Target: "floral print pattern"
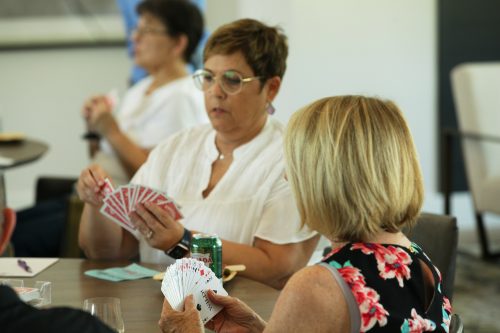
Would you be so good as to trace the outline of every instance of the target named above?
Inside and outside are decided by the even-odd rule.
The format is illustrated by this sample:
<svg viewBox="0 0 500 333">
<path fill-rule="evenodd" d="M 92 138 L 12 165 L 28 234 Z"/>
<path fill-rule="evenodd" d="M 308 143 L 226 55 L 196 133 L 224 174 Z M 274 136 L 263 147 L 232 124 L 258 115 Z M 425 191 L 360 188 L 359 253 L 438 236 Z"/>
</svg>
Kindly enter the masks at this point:
<svg viewBox="0 0 500 333">
<path fill-rule="evenodd" d="M 358 305 L 361 322 L 360 332 L 395 332 L 410 333 L 433 332 L 448 332 L 450 323 L 451 305 L 448 299 L 441 294 L 441 275 L 418 245 L 412 243 L 410 249 L 395 245 L 390 245 L 370 243 L 351 243 L 335 249 L 322 260 L 336 269 L 351 290 Z M 421 303 L 422 297 L 417 295 L 423 288 L 423 280 L 419 260 L 425 262 L 434 274 L 435 284 L 433 302 L 426 308 Z M 412 270 L 417 272 L 412 277 Z"/>
<path fill-rule="evenodd" d="M 386 324 L 388 312 L 384 309 L 383 305 L 379 303 L 380 296 L 373 288 L 367 287 L 363 276 L 358 268 L 352 266 L 350 262 L 348 261 L 342 265 L 335 261 L 333 261 L 329 264 L 337 269 L 344 280 L 349 286 L 359 306 L 361 317 L 361 331 L 365 332 L 372 328 L 377 322 L 381 327 Z"/>
<path fill-rule="evenodd" d="M 411 311 L 411 319 L 405 319 L 403 324 L 401 328 L 401 333 L 417 333 L 434 331 L 436 327 L 435 323 L 431 320 L 425 319 L 418 315 L 414 307 Z"/>
<path fill-rule="evenodd" d="M 384 279 L 389 279 L 396 278 L 400 287 L 404 287 L 404 282 L 403 278 L 407 280 L 411 278 L 411 274 L 408 266 L 413 262 L 410 256 L 406 251 L 401 248 L 393 246 L 389 246 L 385 247 L 379 244 L 369 243 L 356 243 L 351 246 L 351 250 L 360 250 L 366 255 L 374 254 L 379 272 L 380 276 Z"/>
</svg>

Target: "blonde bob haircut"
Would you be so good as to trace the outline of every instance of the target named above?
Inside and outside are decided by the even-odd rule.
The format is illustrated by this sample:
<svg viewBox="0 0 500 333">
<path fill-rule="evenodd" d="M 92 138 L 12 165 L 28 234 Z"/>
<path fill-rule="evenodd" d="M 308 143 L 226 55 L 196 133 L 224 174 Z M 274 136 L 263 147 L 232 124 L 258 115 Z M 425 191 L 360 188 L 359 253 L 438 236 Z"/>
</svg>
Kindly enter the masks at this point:
<svg viewBox="0 0 500 333">
<path fill-rule="evenodd" d="M 303 224 L 319 232 L 332 240 L 352 242 L 366 242 L 379 231 L 398 232 L 405 225 L 412 225 L 420 211 L 423 199 L 423 189 L 422 178 L 416 151 L 409 128 L 401 112 L 393 102 L 361 96 L 340 96 L 321 99 L 297 111 L 290 120 L 285 136 L 285 155 L 287 163 L 287 176 L 293 189 Z"/>
</svg>

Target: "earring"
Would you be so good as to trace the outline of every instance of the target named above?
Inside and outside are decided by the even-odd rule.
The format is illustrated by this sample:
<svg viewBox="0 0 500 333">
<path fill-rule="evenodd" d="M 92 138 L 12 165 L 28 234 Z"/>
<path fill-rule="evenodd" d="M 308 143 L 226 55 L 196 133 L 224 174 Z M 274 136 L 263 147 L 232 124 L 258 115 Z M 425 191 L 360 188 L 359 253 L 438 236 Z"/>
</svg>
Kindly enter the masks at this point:
<svg viewBox="0 0 500 333">
<path fill-rule="evenodd" d="M 269 115 L 273 115 L 275 112 L 275 107 L 271 104 L 273 103 L 269 102 L 266 108 L 266 110 Z"/>
</svg>

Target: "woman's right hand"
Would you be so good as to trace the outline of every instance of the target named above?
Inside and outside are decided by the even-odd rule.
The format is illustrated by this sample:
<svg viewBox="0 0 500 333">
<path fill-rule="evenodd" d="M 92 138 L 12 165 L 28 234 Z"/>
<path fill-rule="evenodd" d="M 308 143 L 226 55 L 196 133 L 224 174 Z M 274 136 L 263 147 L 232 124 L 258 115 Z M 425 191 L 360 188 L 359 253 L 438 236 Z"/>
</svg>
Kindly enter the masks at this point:
<svg viewBox="0 0 500 333">
<path fill-rule="evenodd" d="M 98 95 L 90 98 L 86 101 L 81 111 L 81 113 L 87 124 L 87 129 L 98 133 L 101 135 L 105 135 L 108 131 L 112 130 L 116 130 L 118 126 L 112 114 L 113 108 L 112 103 L 108 97 L 104 95 Z"/>
<path fill-rule="evenodd" d="M 81 173 L 77 183 L 77 192 L 80 199 L 85 202 L 97 208 L 101 206 L 103 202 L 105 196 L 102 190 L 105 183 L 105 179 L 107 176 L 103 169 L 99 165 L 94 164 L 83 170 Z"/>
<path fill-rule="evenodd" d="M 236 298 L 228 296 L 222 296 L 215 293 L 210 289 L 207 294 L 209 299 L 215 304 L 222 306 L 223 308 L 213 319 L 206 324 L 206 328 L 214 331 L 218 333 L 225 333 L 262 332 L 266 326 L 266 322 L 246 304 Z"/>
<path fill-rule="evenodd" d="M 98 95 L 94 96 L 93 96 L 86 100 L 81 110 L 81 114 L 85 121 L 87 125 L 87 129 L 89 130 L 93 130 L 91 122 L 91 118 L 94 111 L 95 107 L 99 100 L 103 98 L 103 96 Z"/>
</svg>

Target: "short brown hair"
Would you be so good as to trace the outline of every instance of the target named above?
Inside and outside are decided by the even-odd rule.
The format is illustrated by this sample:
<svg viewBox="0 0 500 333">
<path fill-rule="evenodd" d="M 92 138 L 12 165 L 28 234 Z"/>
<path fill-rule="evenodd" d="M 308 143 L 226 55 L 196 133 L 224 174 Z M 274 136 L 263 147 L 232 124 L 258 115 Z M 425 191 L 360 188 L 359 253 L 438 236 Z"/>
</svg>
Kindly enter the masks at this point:
<svg viewBox="0 0 500 333">
<path fill-rule="evenodd" d="M 405 225 L 411 225 L 419 213 L 423 199 L 423 188 L 421 172 L 416 151 L 409 128 L 401 112 L 393 102 L 361 96 L 339 96 L 321 99 L 301 109 L 292 116 L 285 135 L 285 154 L 287 162 L 287 175 L 293 189 L 303 223 L 333 240 L 355 242 L 366 241 L 382 229 L 391 232 L 397 232 Z"/>
<path fill-rule="evenodd" d="M 203 56 L 204 62 L 211 56 L 218 54 L 225 55 L 230 55 L 238 52 L 242 53 L 246 61 L 251 68 L 256 76 L 261 76 L 261 82 L 263 83 L 268 79 L 275 76 L 283 77 L 286 70 L 286 61 L 288 54 L 288 49 L 287 38 L 284 34 L 281 28 L 268 26 L 256 20 L 250 19 L 241 19 L 220 27 L 211 35 L 206 44 Z"/>
</svg>

